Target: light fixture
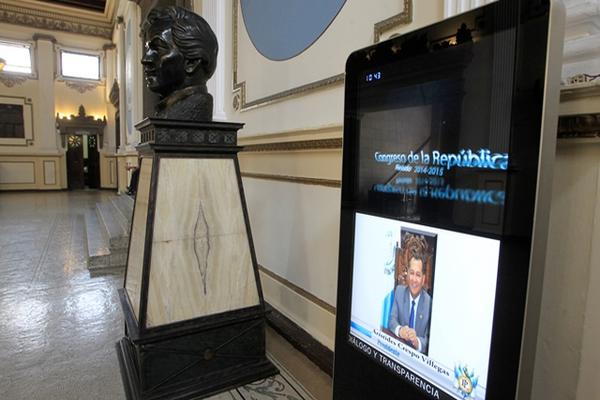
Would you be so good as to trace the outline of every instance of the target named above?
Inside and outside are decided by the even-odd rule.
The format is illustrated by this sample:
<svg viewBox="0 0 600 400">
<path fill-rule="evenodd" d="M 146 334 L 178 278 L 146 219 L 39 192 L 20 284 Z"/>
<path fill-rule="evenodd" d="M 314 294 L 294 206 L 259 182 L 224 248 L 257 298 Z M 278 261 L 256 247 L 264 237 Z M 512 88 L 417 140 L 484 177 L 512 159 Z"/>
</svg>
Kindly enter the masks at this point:
<svg viewBox="0 0 600 400">
<path fill-rule="evenodd" d="M 4 68 L 6 64 L 6 60 L 0 57 L 0 72 L 3 71 Z"/>
</svg>

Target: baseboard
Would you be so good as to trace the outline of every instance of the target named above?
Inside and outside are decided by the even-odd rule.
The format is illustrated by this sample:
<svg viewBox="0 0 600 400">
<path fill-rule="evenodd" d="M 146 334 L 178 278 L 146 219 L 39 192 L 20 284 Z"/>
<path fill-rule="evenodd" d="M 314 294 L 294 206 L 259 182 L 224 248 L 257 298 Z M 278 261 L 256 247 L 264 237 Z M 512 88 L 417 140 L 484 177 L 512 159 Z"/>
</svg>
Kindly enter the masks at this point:
<svg viewBox="0 0 600 400">
<path fill-rule="evenodd" d="M 51 192 L 64 192 L 69 191 L 69 189 L 63 188 L 50 188 L 28 189 L 8 189 L 0 188 L 0 192 L 23 193 L 30 193 Z"/>
<path fill-rule="evenodd" d="M 330 376 L 333 376 L 333 352 L 315 339 L 298 325 L 271 306 L 270 304 L 266 303 L 266 316 L 268 324 L 280 335 L 322 370 Z"/>
</svg>

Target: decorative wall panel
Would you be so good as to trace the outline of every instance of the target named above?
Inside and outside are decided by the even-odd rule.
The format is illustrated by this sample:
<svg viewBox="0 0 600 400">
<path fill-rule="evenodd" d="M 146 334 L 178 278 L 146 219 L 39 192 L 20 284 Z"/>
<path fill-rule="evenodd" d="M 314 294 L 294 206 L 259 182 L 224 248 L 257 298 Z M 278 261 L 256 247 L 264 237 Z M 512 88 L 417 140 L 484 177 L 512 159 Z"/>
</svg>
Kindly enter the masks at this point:
<svg viewBox="0 0 600 400">
<path fill-rule="evenodd" d="M 327 29 L 314 39 L 309 48 L 300 46 L 292 53 L 286 53 L 280 39 L 284 38 L 289 33 L 281 33 L 283 38 L 275 38 L 272 47 L 280 49 L 272 53 L 260 46 L 256 46 L 258 33 L 269 31 L 277 23 L 262 22 L 265 26 L 256 27 L 256 22 L 274 7 L 278 8 L 278 2 L 269 3 L 261 2 L 256 5 L 252 2 L 244 3 L 244 17 L 241 16 L 239 0 L 234 0 L 233 5 L 233 82 L 234 89 L 233 106 L 235 110 L 245 110 L 313 92 L 330 86 L 341 85 L 344 81 L 344 67 L 347 56 L 353 51 L 379 40 L 385 32 L 412 21 L 412 0 L 381 0 L 375 8 L 369 2 L 349 2 L 344 5 L 338 1 L 331 5 L 329 15 L 332 19 L 325 25 Z M 248 27 L 244 22 L 245 17 L 248 21 Z"/>
<path fill-rule="evenodd" d="M 116 164 L 115 160 L 110 160 L 108 161 L 109 169 L 109 183 L 112 185 L 117 183 L 116 180 Z"/>
<path fill-rule="evenodd" d="M 27 161 L 4 161 L 0 163 L 0 184 L 31 184 L 35 183 L 35 163 Z"/>
<path fill-rule="evenodd" d="M 245 177 L 243 179 L 251 226 L 256 233 L 253 237 L 258 261 L 266 269 L 283 278 L 332 306 L 336 306 L 336 297 L 338 252 L 340 188 Z M 285 314 L 294 319 L 300 319 L 289 312 Z"/>
<path fill-rule="evenodd" d="M 47 185 L 55 185 L 56 183 L 56 162 L 51 160 L 50 161 L 46 160 L 43 162 L 44 178 L 44 184 Z"/>
</svg>

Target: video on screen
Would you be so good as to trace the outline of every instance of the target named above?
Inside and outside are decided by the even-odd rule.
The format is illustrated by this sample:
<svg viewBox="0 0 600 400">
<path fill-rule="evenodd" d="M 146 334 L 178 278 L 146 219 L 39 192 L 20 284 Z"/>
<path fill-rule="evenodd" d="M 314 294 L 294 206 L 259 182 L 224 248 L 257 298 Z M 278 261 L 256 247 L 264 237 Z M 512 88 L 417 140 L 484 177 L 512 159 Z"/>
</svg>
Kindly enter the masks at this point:
<svg viewBox="0 0 600 400">
<path fill-rule="evenodd" d="M 413 384 L 433 398 L 485 399 L 500 241 L 392 219 L 356 213 L 350 335 L 348 341 L 360 350 Z"/>
</svg>

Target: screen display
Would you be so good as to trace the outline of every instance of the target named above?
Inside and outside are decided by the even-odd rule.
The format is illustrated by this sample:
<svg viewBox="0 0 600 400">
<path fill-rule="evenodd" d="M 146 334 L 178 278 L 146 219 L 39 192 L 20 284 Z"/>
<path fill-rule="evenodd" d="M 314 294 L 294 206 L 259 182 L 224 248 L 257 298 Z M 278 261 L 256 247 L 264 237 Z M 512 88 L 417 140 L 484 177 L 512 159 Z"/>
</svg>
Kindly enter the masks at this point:
<svg viewBox="0 0 600 400">
<path fill-rule="evenodd" d="M 439 391 L 444 390 L 455 399 L 485 399 L 500 241 L 386 218 L 357 213 L 355 220 L 355 234 L 352 290 L 350 342 L 360 350 L 435 398 L 440 398 Z"/>
<path fill-rule="evenodd" d="M 482 27 L 491 25 L 474 15 L 454 32 L 436 31 L 429 32 L 430 40 L 423 40 L 422 36 L 410 37 L 398 46 L 407 54 L 384 55 L 376 69 L 367 64 L 353 85 L 355 92 L 351 99 L 356 111 L 348 130 L 356 132 L 351 144 L 358 149 L 354 174 L 356 182 L 352 197 L 358 209 L 464 231 L 498 235 L 502 233 L 503 212 L 509 157 L 511 104 L 501 96 L 510 82 L 494 80 L 493 76 L 508 61 L 498 56 L 498 41 Z"/>
<path fill-rule="evenodd" d="M 399 53 L 383 55 L 375 69 L 370 62 L 355 78 L 351 100 L 356 111 L 347 122 L 354 135 L 349 144 L 356 149 L 351 194 L 354 216 L 354 232 L 349 343 L 433 398 L 485 399 L 487 383 L 509 163 L 511 104 L 501 97 L 507 83 L 492 78 L 508 62 L 499 56 L 499 42 L 485 30 L 490 24 L 474 14 L 453 32 L 444 31 L 448 26 L 430 29 L 427 40 L 420 36 L 409 37 L 399 44 Z"/>
</svg>

